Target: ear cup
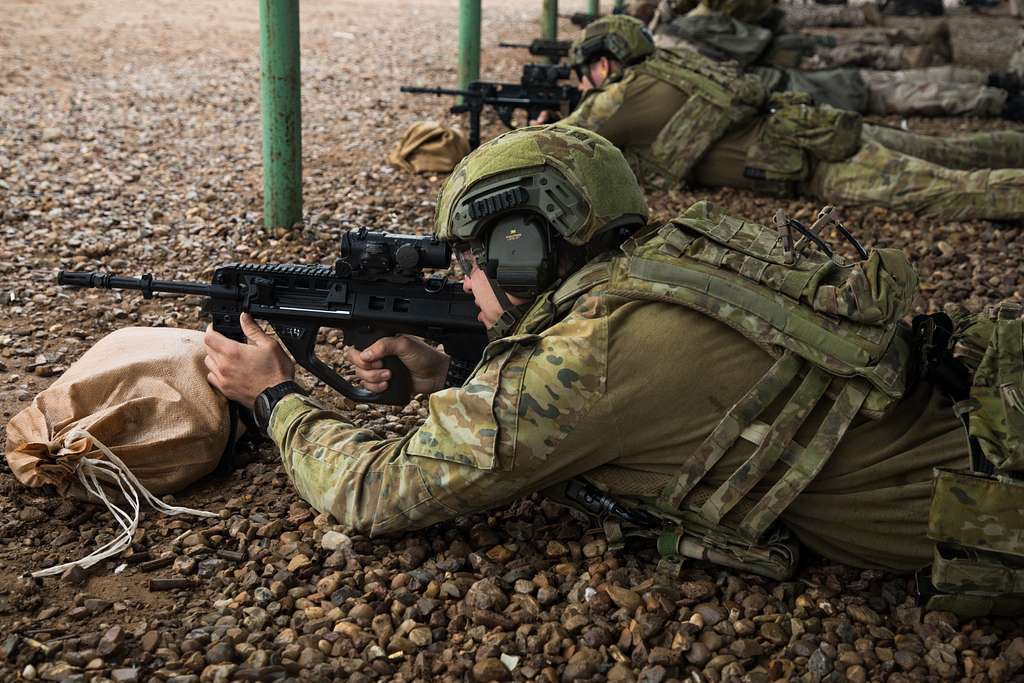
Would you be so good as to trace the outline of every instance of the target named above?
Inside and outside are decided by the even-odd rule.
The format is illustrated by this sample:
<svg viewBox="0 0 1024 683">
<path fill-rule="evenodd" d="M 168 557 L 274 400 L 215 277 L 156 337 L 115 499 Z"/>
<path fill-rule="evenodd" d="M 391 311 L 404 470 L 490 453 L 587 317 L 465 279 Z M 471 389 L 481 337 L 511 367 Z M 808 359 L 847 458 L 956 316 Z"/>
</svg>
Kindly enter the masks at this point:
<svg viewBox="0 0 1024 683">
<path fill-rule="evenodd" d="M 535 214 L 527 212 L 512 212 L 500 216 L 490 228 L 487 237 L 487 267 L 499 285 L 510 294 L 527 298 L 535 296 L 548 287 L 555 280 L 556 260 L 550 229 L 544 220 Z"/>
</svg>

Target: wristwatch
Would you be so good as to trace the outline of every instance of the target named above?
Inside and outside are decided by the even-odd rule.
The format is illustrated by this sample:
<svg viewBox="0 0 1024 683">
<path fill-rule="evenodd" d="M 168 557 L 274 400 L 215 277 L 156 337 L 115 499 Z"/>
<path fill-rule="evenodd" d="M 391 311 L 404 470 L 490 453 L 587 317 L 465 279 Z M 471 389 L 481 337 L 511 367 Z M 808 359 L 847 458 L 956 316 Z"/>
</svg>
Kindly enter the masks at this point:
<svg viewBox="0 0 1024 683">
<path fill-rule="evenodd" d="M 266 435 L 273 410 L 277 403 L 284 397 L 293 393 L 308 395 L 304 388 L 295 381 L 289 380 L 268 388 L 259 394 L 254 405 L 254 415 L 256 424 L 263 434 Z"/>
</svg>

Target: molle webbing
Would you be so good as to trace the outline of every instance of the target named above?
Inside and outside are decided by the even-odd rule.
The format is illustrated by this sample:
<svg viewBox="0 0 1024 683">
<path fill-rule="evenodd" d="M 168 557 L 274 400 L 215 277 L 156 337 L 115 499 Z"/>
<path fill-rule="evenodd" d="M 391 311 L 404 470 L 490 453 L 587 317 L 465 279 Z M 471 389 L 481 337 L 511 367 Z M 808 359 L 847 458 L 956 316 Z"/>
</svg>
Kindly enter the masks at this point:
<svg viewBox="0 0 1024 683">
<path fill-rule="evenodd" d="M 602 291 L 615 296 L 668 302 L 686 306 L 730 326 L 777 358 L 775 364 L 725 415 L 656 500 L 663 514 L 690 508 L 707 526 L 734 525 L 735 532 L 749 543 L 755 542 L 819 473 L 858 414 L 874 418 L 884 413 L 905 391 L 911 352 L 908 338 L 899 329 L 916 289 L 917 277 L 901 253 L 875 249 L 863 261 L 852 263 L 815 251 L 787 245 L 780 231 L 727 216 L 708 203 L 699 203 L 652 236 L 624 245 L 625 257 L 613 259 Z M 755 451 L 709 498 L 696 503 L 690 494 L 740 438 L 755 444 Z M 782 474 L 735 526 L 735 507 L 782 462 Z M 771 425 L 759 419 L 777 400 L 783 402 Z M 809 439 L 805 447 L 794 441 L 798 433 Z M 815 423 L 802 428 L 813 410 Z"/>
<path fill-rule="evenodd" d="M 676 510 L 686 502 L 687 497 L 718 461 L 742 438 L 757 445 L 754 453 L 699 507 L 699 514 L 709 525 L 719 525 L 727 514 L 781 461 L 788 466 L 785 472 L 743 518 L 735 530 L 751 543 L 760 537 L 820 471 L 835 449 L 860 409 L 869 389 L 867 382 L 857 379 L 846 383 L 807 446 L 802 447 L 792 441 L 798 430 L 823 397 L 834 378 L 815 366 L 806 367 L 806 373 L 770 427 L 756 420 L 763 411 L 790 386 L 800 370 L 809 365 L 787 351 L 773 366 L 727 413 L 670 485 L 665 487 L 658 503 L 663 510 Z"/>
<path fill-rule="evenodd" d="M 968 473 L 936 469 L 929 520 L 928 536 L 940 543 L 948 543 L 989 552 L 1003 553 L 1024 558 L 1024 481 L 1011 479 L 1005 476 L 991 477 Z"/>
<path fill-rule="evenodd" d="M 690 50 L 658 50 L 655 55 L 629 69 L 669 84 L 689 97 L 660 130 L 648 153 L 640 153 L 647 163 L 651 163 L 673 182 L 678 183 L 685 179 L 704 154 L 735 125 L 754 117 L 766 98 L 763 87 L 756 78 L 739 73 L 735 65 L 716 62 Z"/>
<path fill-rule="evenodd" d="M 1024 612 L 1024 561 L 1012 563 L 1004 556 L 975 551 L 965 551 L 961 548 L 944 544 L 936 544 L 931 571 L 931 586 L 938 592 L 930 595 L 926 604 L 927 609 L 953 612 L 964 618 L 974 618 L 984 616 L 1018 616 Z"/>
<path fill-rule="evenodd" d="M 678 509 L 684 499 L 734 444 L 738 438 L 754 421 L 782 392 L 797 374 L 801 365 L 800 359 L 790 354 L 783 354 L 763 378 L 748 391 L 726 414 L 694 454 L 688 458 L 686 466 L 680 471 L 672 485 L 665 488 L 658 502 L 671 511 Z"/>
<path fill-rule="evenodd" d="M 803 490 L 818 474 L 843 437 L 846 431 L 861 408 L 870 390 L 868 383 L 861 379 L 855 379 L 846 384 L 807 447 L 799 450 L 794 443 L 787 451 L 788 458 L 782 459 L 790 468 L 755 505 L 743 520 L 742 527 L 750 533 L 763 533 L 779 515 Z"/>
<path fill-rule="evenodd" d="M 783 451 L 793 440 L 797 432 L 826 390 L 832 378 L 818 368 L 810 368 L 797 389 L 789 399 L 752 455 L 716 491 L 702 508 L 702 515 L 711 522 L 718 524 L 742 497 L 747 495 L 760 480 L 764 478 L 778 461 Z"/>
</svg>

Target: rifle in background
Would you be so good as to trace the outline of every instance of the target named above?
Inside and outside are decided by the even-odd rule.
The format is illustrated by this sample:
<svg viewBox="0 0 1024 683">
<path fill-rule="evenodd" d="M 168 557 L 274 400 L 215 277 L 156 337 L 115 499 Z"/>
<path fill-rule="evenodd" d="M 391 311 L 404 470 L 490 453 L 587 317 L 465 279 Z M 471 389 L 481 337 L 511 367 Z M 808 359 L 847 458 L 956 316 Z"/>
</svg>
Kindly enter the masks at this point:
<svg viewBox="0 0 1024 683">
<path fill-rule="evenodd" d="M 517 110 L 525 110 L 528 119 L 534 119 L 544 111 L 553 111 L 563 114 L 571 112 L 579 102 L 580 94 L 574 85 L 559 84 L 570 77 L 573 71 L 568 66 L 556 64 L 528 64 L 523 67 L 520 83 L 506 83 L 480 80 L 471 82 L 466 89 L 402 86 L 400 91 L 412 94 L 430 94 L 462 97 L 462 102 L 451 107 L 450 112 L 458 114 L 469 113 L 469 144 L 471 149 L 476 149 L 480 143 L 480 116 L 485 106 L 491 106 L 496 112 L 500 120 L 510 129 L 516 127 L 512 117 Z"/>
</svg>

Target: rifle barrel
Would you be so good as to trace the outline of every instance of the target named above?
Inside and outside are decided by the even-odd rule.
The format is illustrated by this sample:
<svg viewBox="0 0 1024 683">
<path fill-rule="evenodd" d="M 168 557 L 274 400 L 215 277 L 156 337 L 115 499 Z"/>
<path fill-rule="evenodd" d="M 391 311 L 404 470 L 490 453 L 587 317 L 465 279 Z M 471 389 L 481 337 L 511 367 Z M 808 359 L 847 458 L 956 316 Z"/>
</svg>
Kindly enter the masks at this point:
<svg viewBox="0 0 1024 683">
<path fill-rule="evenodd" d="M 125 277 L 108 273 L 94 272 L 74 272 L 61 270 L 58 274 L 58 285 L 82 288 L 92 288 L 142 291 L 144 296 L 149 299 L 154 292 L 187 295 L 214 296 L 224 296 L 229 294 L 231 289 L 193 282 L 154 280 L 151 274 L 146 274 L 139 278 Z"/>
<path fill-rule="evenodd" d="M 471 91 L 445 88 L 425 87 L 401 86 L 400 92 L 415 94 L 430 94 L 456 96 L 471 96 L 478 94 Z"/>
</svg>

